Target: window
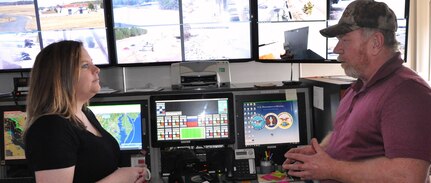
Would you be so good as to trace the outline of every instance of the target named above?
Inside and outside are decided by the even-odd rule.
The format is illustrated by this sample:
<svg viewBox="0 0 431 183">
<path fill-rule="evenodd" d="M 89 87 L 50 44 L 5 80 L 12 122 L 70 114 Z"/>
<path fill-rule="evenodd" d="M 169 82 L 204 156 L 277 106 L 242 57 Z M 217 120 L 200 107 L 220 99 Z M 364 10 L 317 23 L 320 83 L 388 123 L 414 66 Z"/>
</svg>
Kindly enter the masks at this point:
<svg viewBox="0 0 431 183">
<path fill-rule="evenodd" d="M 410 54 L 408 61 L 410 61 L 411 68 L 417 71 L 420 76 L 421 76 L 431 84 L 431 48 L 431 20 L 429 16 L 431 12 L 430 13 L 431 2 L 421 1 L 412 1 L 412 14 L 410 15 L 411 19 L 411 31 L 408 31 L 412 33 L 408 36 L 412 38 L 408 43 L 412 45 L 409 50 Z M 428 16 L 423 16 L 427 14 Z"/>
</svg>

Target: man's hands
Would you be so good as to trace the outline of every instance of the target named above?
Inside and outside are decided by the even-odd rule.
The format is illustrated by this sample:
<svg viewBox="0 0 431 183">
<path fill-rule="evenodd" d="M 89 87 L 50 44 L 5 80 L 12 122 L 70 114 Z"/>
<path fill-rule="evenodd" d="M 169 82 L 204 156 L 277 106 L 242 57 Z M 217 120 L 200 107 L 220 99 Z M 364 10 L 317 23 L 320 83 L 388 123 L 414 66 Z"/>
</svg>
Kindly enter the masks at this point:
<svg viewBox="0 0 431 183">
<path fill-rule="evenodd" d="M 299 177 L 303 180 L 307 180 L 312 179 L 317 180 L 326 179 L 330 179 L 332 176 L 333 167 L 336 160 L 332 159 L 320 146 L 314 137 L 311 141 L 311 145 L 306 146 L 292 149 L 287 152 L 284 156 L 287 158 L 283 164 L 284 169 L 288 170 L 288 174 L 292 176 Z"/>
</svg>

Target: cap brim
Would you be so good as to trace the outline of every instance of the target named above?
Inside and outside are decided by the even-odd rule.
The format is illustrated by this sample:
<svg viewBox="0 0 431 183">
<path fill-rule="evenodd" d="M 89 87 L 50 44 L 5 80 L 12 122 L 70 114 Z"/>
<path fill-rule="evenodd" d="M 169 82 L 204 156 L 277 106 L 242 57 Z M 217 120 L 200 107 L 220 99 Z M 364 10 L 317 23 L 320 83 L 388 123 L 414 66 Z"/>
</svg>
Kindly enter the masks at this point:
<svg viewBox="0 0 431 183">
<path fill-rule="evenodd" d="M 332 26 L 331 26 L 324 29 L 320 30 L 321 35 L 322 35 L 325 37 L 337 37 L 337 36 L 345 34 L 354 30 L 358 29 L 359 27 L 354 26 L 345 24 L 337 24 Z"/>
</svg>

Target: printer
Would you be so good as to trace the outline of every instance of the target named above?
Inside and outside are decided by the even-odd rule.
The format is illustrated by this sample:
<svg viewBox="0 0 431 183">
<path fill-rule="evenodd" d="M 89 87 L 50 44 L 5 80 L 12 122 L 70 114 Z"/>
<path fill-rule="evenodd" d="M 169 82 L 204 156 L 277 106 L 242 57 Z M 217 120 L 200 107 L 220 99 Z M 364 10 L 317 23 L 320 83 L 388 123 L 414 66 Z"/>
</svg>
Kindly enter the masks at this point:
<svg viewBox="0 0 431 183">
<path fill-rule="evenodd" d="M 172 88 L 175 89 L 200 88 L 207 87 L 229 87 L 231 78 L 230 74 L 229 63 L 228 61 L 190 61 L 188 62 L 180 62 L 171 64 L 171 80 Z"/>
</svg>

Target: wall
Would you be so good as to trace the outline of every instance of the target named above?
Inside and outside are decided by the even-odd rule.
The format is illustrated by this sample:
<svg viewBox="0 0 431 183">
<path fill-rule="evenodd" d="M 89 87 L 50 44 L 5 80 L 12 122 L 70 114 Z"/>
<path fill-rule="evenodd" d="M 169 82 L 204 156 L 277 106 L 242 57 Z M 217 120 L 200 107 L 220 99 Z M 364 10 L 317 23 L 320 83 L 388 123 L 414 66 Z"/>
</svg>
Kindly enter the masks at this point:
<svg viewBox="0 0 431 183">
<path fill-rule="evenodd" d="M 231 82 L 232 84 L 256 82 L 280 82 L 286 80 L 290 80 L 291 64 L 269 63 L 262 63 L 251 61 L 252 62 L 238 63 L 230 63 L 231 77 Z M 150 67 L 141 67 L 125 68 L 126 85 L 126 89 L 138 88 L 161 87 L 167 87 L 171 86 L 170 75 L 170 66 L 152 66 Z M 298 80 L 298 64 L 293 64 L 294 76 L 293 75 L 294 80 Z"/>
<path fill-rule="evenodd" d="M 301 69 L 300 71 L 301 77 L 306 77 L 321 76 L 340 75 L 345 75 L 344 71 L 341 67 L 341 64 L 301 64 Z"/>
<path fill-rule="evenodd" d="M 410 60 L 412 60 L 411 68 L 415 70 L 424 78 L 429 81 L 431 81 L 430 65 L 431 59 L 431 48 L 430 44 L 431 36 L 431 20 L 430 16 L 431 0 L 412 0 L 410 3 L 410 26 L 417 28 L 409 31 L 409 50 L 411 54 Z"/>
<path fill-rule="evenodd" d="M 165 66 L 121 67 L 102 68 L 100 75 L 101 83 L 102 87 L 106 87 L 117 90 L 124 91 L 124 89 L 128 90 L 138 88 L 167 87 L 171 87 L 170 74 L 170 65 Z M 252 62 L 232 63 L 230 64 L 231 76 L 231 83 L 234 84 L 242 83 L 273 82 L 281 83 L 282 81 L 291 79 L 291 65 L 293 65 L 293 72 L 294 70 L 293 80 L 298 80 L 299 76 L 298 70 L 299 64 L 277 63 L 263 63 L 251 61 Z M 20 77 L 20 73 L 0 73 L 0 93 L 10 93 L 13 89 L 13 77 Z M 24 76 L 28 76 L 29 73 L 24 73 Z"/>
</svg>

